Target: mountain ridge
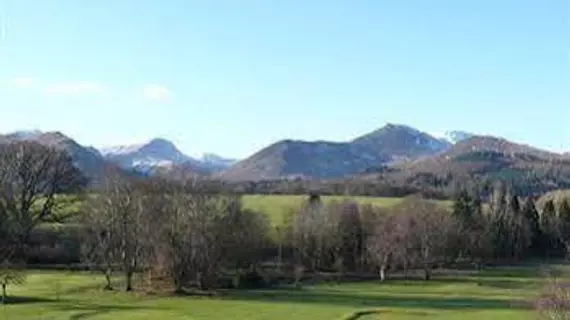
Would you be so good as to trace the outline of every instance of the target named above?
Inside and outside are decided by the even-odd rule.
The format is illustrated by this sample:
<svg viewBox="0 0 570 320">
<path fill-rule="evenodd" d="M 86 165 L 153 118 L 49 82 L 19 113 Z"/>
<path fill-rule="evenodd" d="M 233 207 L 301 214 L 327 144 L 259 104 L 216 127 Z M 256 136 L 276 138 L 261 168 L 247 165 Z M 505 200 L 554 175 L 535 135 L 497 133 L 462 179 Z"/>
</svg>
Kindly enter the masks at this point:
<svg viewBox="0 0 570 320">
<path fill-rule="evenodd" d="M 51 147 L 66 151 L 71 157 L 75 165 L 91 182 L 95 183 L 100 179 L 108 165 L 108 164 L 96 148 L 83 146 L 71 138 L 59 131 L 43 132 L 38 131 L 31 135 L 25 134 L 23 135 L 18 132 L 8 134 L 0 136 L 0 142 L 7 143 L 15 141 L 33 141 Z"/>
<path fill-rule="evenodd" d="M 281 177 L 330 178 L 338 178 L 348 175 L 357 174 L 377 165 L 411 160 L 424 156 L 432 155 L 443 151 L 450 147 L 451 145 L 409 126 L 389 123 L 383 127 L 345 142 L 336 142 L 320 140 L 310 141 L 287 139 L 278 141 L 260 150 L 249 157 L 237 163 L 222 174 L 223 178 L 230 180 L 250 180 L 275 179 Z"/>
<path fill-rule="evenodd" d="M 569 160 L 568 156 L 517 143 L 498 137 L 478 135 L 459 130 L 446 132 L 442 135 L 433 135 L 406 125 L 389 123 L 380 128 L 347 141 L 336 142 L 323 140 L 309 141 L 297 139 L 284 139 L 273 143 L 240 161 L 223 157 L 212 153 L 205 153 L 199 157 L 190 157 L 179 150 L 175 144 L 165 138 L 155 138 L 139 144 L 97 149 L 89 146 L 83 146 L 59 131 L 45 132 L 36 130 L 28 131 L 17 131 L 0 136 L 0 140 L 35 140 L 48 145 L 58 146 L 68 150 L 91 175 L 97 175 L 98 169 L 108 163 L 116 164 L 126 170 L 134 170 L 146 174 L 163 173 L 169 176 L 200 176 L 226 180 L 239 181 L 294 178 L 299 179 L 320 179 L 339 178 L 372 174 L 378 168 L 391 167 L 412 172 L 421 166 L 429 166 L 430 161 L 444 163 L 443 157 L 469 157 L 478 152 L 491 156 L 492 151 L 502 155 L 500 161 L 523 154 L 527 157 L 550 158 L 564 157 Z M 436 171 L 442 171 L 434 164 Z"/>
<path fill-rule="evenodd" d="M 570 159 L 561 154 L 533 147 L 529 145 L 516 143 L 505 139 L 491 136 L 473 136 L 456 144 L 448 150 L 440 154 L 393 166 L 387 170 L 383 168 L 363 174 L 360 178 L 367 180 L 380 181 L 390 181 L 395 184 L 421 188 L 438 186 L 443 188 L 477 181 L 484 184 L 497 180 L 502 180 L 528 193 L 534 194 L 554 189 L 564 189 L 570 187 Z"/>
</svg>

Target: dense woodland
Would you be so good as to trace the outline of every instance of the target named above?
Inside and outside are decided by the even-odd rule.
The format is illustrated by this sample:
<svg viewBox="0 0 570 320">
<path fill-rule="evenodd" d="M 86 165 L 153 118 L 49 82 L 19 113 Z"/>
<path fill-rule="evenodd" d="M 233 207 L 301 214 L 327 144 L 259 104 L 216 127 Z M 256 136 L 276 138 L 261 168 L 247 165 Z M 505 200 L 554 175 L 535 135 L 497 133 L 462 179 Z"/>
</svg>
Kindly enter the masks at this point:
<svg viewBox="0 0 570 320">
<path fill-rule="evenodd" d="M 464 189 L 470 190 L 480 197 L 485 198 L 489 197 L 492 192 L 495 182 L 501 181 L 517 194 L 523 197 L 532 196 L 538 196 L 552 190 L 570 188 L 570 163 L 564 162 L 559 165 L 544 161 L 534 162 L 527 167 L 511 167 L 500 160 L 486 159 L 487 163 L 483 164 L 470 157 L 476 155 L 468 154 L 460 157 L 455 163 L 437 165 L 452 169 L 437 172 L 428 170 L 412 171 L 388 167 L 379 167 L 371 168 L 361 176 L 357 176 L 350 178 L 325 180 L 293 179 L 229 182 L 224 182 L 213 180 L 203 180 L 203 186 L 211 188 L 220 188 L 239 194 L 307 194 L 313 192 L 317 192 L 324 195 L 354 195 L 388 197 L 398 197 L 416 194 L 420 194 L 425 197 L 441 199 L 454 199 Z"/>
<path fill-rule="evenodd" d="M 269 286 L 284 282 L 302 285 L 304 279 L 330 275 L 339 280 L 345 277 L 372 277 L 386 280 L 396 273 L 430 279 L 436 268 L 482 268 L 490 265 L 512 263 L 539 258 L 565 258 L 570 248 L 570 203 L 547 201 L 539 214 L 533 198 L 522 196 L 506 182 L 494 181 L 486 198 L 482 198 L 477 189 L 464 188 L 458 191 L 451 208 L 420 195 L 412 195 L 392 208 L 380 208 L 348 201 L 323 204 L 318 193 L 308 194 L 306 202 L 299 208 L 290 212 L 282 225 L 272 226 L 264 213 L 244 209 L 237 193 L 194 181 L 174 181 L 158 178 L 125 177 L 121 172 L 109 167 L 97 190 L 87 190 L 85 180 L 66 153 L 35 143 L 21 142 L 4 145 L 0 155 L 0 257 L 4 262 L 0 279 L 4 286 L 19 280 L 18 271 L 30 266 L 51 264 L 83 267 L 100 273 L 107 289 L 114 289 L 113 275 L 122 275 L 124 289 L 171 290 L 177 292 L 234 287 Z M 58 194 L 73 193 L 83 198 L 78 212 L 67 215 L 58 210 Z"/>
</svg>

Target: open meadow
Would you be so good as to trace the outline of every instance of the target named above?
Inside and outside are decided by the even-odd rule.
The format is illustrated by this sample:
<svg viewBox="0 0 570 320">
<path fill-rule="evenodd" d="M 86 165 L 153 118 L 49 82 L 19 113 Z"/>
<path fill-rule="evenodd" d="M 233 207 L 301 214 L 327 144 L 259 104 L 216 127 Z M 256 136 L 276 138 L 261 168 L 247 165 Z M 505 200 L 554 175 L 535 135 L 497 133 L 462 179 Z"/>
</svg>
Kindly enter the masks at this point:
<svg viewBox="0 0 570 320">
<path fill-rule="evenodd" d="M 63 319 L 87 319 L 91 320 L 118 319 L 128 320 L 137 319 L 153 320 L 172 319 L 204 320 L 219 319 L 283 320 L 287 319 L 314 320 L 358 319 L 362 320 L 383 319 L 395 320 L 410 319 L 535 319 L 530 303 L 543 284 L 545 274 L 540 266 L 494 268 L 483 271 L 454 271 L 437 275 L 432 281 L 410 280 L 391 280 L 384 283 L 373 281 L 337 284 L 333 283 L 307 284 L 301 289 L 283 288 L 256 290 L 225 291 L 214 297 L 167 296 L 138 293 L 107 292 L 102 290 L 102 275 L 82 272 L 48 271 L 30 271 L 25 285 L 9 287 L 12 303 L 1 307 L 0 320 Z M 350 318 L 350 314 L 366 311 L 363 316 Z M 563 267 L 556 266 L 557 271 L 561 271 Z"/>
<path fill-rule="evenodd" d="M 287 213 L 292 211 L 298 209 L 307 198 L 307 195 L 261 195 L 244 195 L 242 198 L 244 207 L 267 215 L 270 221 L 274 224 L 281 224 Z M 346 200 L 353 201 L 360 204 L 368 204 L 384 208 L 393 206 L 401 202 L 404 198 L 392 197 L 347 196 L 323 196 L 322 199 L 325 204 L 334 201 L 342 201 Z M 59 202 L 56 213 L 62 216 L 70 216 L 80 212 L 83 199 L 72 196 L 59 196 L 57 201 Z M 445 201 L 440 201 L 441 203 L 446 204 L 451 202 Z"/>
<path fill-rule="evenodd" d="M 273 224 L 281 224 L 286 214 L 292 210 L 298 209 L 301 205 L 307 199 L 307 195 L 245 195 L 243 198 L 244 207 L 267 215 Z M 367 204 L 382 207 L 391 207 L 401 202 L 403 198 L 393 197 L 378 197 L 356 196 L 323 196 L 322 199 L 325 204 L 334 201 L 341 201 L 346 200 L 353 201 L 360 204 Z M 443 201 L 440 203 L 446 204 L 449 202 Z"/>
</svg>

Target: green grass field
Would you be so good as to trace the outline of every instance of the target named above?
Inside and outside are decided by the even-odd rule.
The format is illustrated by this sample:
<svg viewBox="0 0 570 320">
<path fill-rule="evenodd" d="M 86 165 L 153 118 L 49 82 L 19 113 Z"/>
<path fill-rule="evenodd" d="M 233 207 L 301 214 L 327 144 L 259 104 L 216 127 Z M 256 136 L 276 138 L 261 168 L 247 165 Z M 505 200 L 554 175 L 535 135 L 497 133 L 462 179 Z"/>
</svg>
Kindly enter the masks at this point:
<svg viewBox="0 0 570 320">
<path fill-rule="evenodd" d="M 292 210 L 299 208 L 303 202 L 307 199 L 307 196 L 301 195 L 245 195 L 243 198 L 243 203 L 246 208 L 267 214 L 273 224 L 281 224 L 285 215 Z M 332 201 L 352 200 L 362 204 L 369 204 L 381 207 L 387 207 L 392 206 L 402 201 L 402 198 L 373 197 L 353 196 L 349 197 L 341 196 L 325 196 L 323 199 L 325 203 Z"/>
<path fill-rule="evenodd" d="M 282 223 L 286 214 L 292 210 L 298 209 L 307 198 L 305 195 L 245 195 L 243 198 L 244 207 L 250 209 L 266 214 L 273 225 L 277 225 Z M 324 202 L 350 200 L 362 204 L 369 204 L 381 207 L 389 207 L 399 203 L 404 198 L 388 197 L 345 196 L 323 196 Z M 67 196 L 58 196 L 60 202 L 55 210 L 55 217 L 67 217 L 75 215 L 81 211 L 82 198 Z M 447 206 L 450 201 L 439 201 Z"/>
<path fill-rule="evenodd" d="M 271 290 L 229 291 L 217 297 L 185 297 L 146 295 L 138 293 L 104 292 L 100 290 L 103 280 L 101 276 L 78 272 L 54 272 L 38 271 L 30 272 L 25 285 L 9 287 L 13 303 L 0 307 L 0 320 L 40 319 L 120 319 L 124 320 L 141 319 L 149 320 L 176 319 L 203 320 L 231 319 L 274 320 L 307 319 L 340 320 L 357 311 L 370 311 L 375 313 L 359 317 L 360 320 L 385 319 L 393 320 L 408 319 L 535 319 L 528 302 L 536 295 L 544 280 L 538 267 L 522 267 L 500 268 L 479 272 L 439 275 L 432 281 L 391 280 L 385 283 L 371 282 L 336 284 L 321 284 L 297 290 L 284 288 Z"/>
</svg>

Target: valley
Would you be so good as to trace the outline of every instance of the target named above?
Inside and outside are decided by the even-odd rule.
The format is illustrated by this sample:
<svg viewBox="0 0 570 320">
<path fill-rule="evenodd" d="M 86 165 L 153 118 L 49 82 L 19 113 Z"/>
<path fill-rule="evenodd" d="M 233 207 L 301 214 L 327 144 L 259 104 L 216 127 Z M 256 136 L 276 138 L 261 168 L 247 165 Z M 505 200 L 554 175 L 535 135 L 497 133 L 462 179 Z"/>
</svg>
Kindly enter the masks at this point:
<svg viewBox="0 0 570 320">
<path fill-rule="evenodd" d="M 1 320 L 570 320 L 570 0 L 533 1 L 266 1 L 128 1 L 106 0 L 90 1 L 0 0 L 0 311 Z"/>
</svg>

